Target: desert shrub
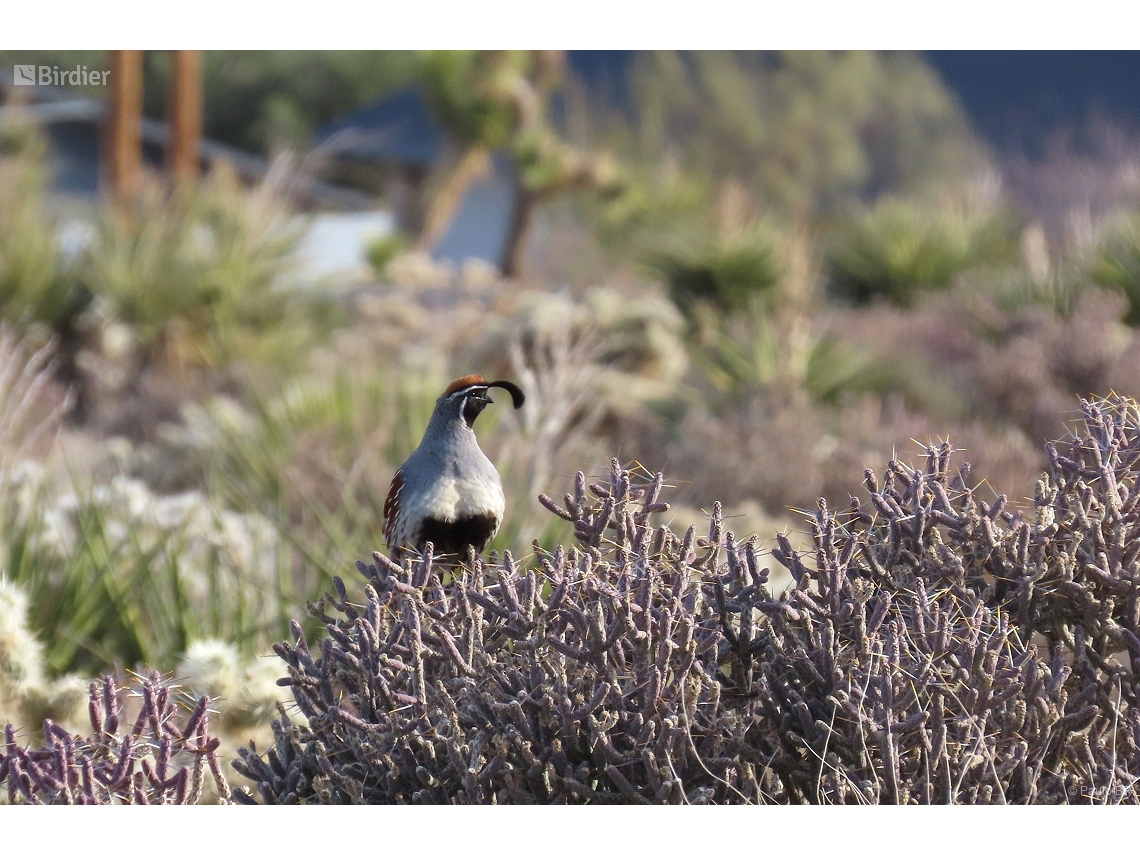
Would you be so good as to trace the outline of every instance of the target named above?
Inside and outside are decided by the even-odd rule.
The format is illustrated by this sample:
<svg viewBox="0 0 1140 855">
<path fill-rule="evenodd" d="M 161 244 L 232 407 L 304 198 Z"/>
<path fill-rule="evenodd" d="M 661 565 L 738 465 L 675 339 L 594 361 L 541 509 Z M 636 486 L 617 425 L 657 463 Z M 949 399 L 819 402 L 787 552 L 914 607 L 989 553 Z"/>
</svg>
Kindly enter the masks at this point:
<svg viewBox="0 0 1140 855">
<path fill-rule="evenodd" d="M 1034 448 L 1061 433 L 1076 396 L 1106 395 L 1113 390 L 1133 397 L 1140 396 L 1140 338 L 1119 320 L 1125 309 L 1124 296 L 1096 287 L 1082 289 L 1065 315 L 1037 302 L 1016 307 L 1001 304 L 988 289 L 969 287 L 934 295 L 909 310 L 883 304 L 854 312 L 834 308 L 821 317 L 821 327 L 853 347 L 871 347 L 881 365 L 905 366 L 904 383 L 896 386 L 911 410 L 929 416 L 931 434 L 957 433 L 972 424 L 986 427 L 996 436 L 1016 428 Z M 1031 496 L 1033 480 L 1018 485 L 1003 483 L 1001 489 Z M 918 432 L 893 438 L 902 443 Z"/>
<path fill-rule="evenodd" d="M 289 691 L 277 683 L 286 673 L 284 664 L 274 655 L 242 656 L 235 644 L 214 638 L 192 641 L 175 670 L 175 679 L 195 702 L 202 696 L 209 696 L 212 711 L 216 711 L 213 731 L 220 741 L 216 751 L 222 763 L 226 767 L 239 756 L 238 751 L 252 740 L 265 741 L 272 738 L 271 724 L 277 720 L 279 705 L 289 699 Z"/>
<path fill-rule="evenodd" d="M 50 722 L 73 733 L 79 728 L 87 693 L 87 681 L 76 673 L 62 673 L 55 663 L 101 664 L 106 669 L 112 661 L 135 661 L 141 654 L 170 662 L 186 640 L 169 638 L 170 624 L 182 621 L 184 630 L 193 633 L 196 619 L 208 623 L 209 605 L 153 596 L 139 580 L 132 580 L 138 599 L 120 593 L 111 603 L 80 559 L 65 567 L 61 575 L 74 574 L 79 577 L 72 583 L 41 584 L 34 589 L 40 600 L 34 611 L 22 586 L 0 575 L 0 724 L 11 723 L 22 737 L 43 729 Z M 236 747 L 252 738 L 265 739 L 269 733 L 269 723 L 276 715 L 275 702 L 285 699 L 275 681 L 284 674 L 284 666 L 274 658 L 241 657 L 236 645 L 208 639 L 192 641 L 178 664 L 177 679 L 193 696 L 208 695 L 217 711 L 218 754 L 224 762 L 236 758 Z M 77 587 L 88 592 L 88 601 L 73 596 Z M 232 599 L 232 594 L 215 594 L 215 600 Z M 106 588 L 119 580 L 101 580 Z M 99 543 L 93 539 L 88 548 L 97 550 Z M 252 639 L 242 638 L 242 647 L 248 647 Z M 40 629 L 45 640 L 38 639 L 35 629 Z"/>
<path fill-rule="evenodd" d="M 236 362 L 253 363 L 265 373 L 295 367 L 303 353 L 341 321 L 335 306 L 318 294 L 290 289 L 295 247 L 303 231 L 303 220 L 288 208 L 286 198 L 292 176 L 288 160 L 278 160 L 257 187 L 246 190 L 231 169 L 219 167 L 201 185 L 172 194 L 167 187 L 151 180 L 126 209 L 104 206 L 95 212 L 55 204 L 47 190 L 44 140 L 34 127 L 5 121 L 0 127 L 0 314 L 10 323 L 47 325 L 59 337 L 57 377 L 74 386 L 78 405 L 72 412 L 72 422 L 114 422 L 127 398 L 148 398 L 147 419 L 123 417 L 133 427 L 154 421 L 154 410 L 170 406 L 145 381 L 174 375 L 184 396 L 191 376 L 200 377 L 204 368 L 229 368 Z"/>
<path fill-rule="evenodd" d="M 57 350 L 53 341 L 44 343 L 30 336 L 20 334 L 8 324 L 0 324 L 0 491 L 7 487 L 16 466 L 24 459 L 34 454 L 45 441 L 53 436 L 72 402 L 72 397 L 53 386 L 52 381 L 57 362 Z"/>
<path fill-rule="evenodd" d="M 90 736 L 76 736 L 49 720 L 44 723 L 44 744 L 40 747 L 21 747 L 14 726 L 6 726 L 5 743 L 0 749 L 0 783 L 7 783 L 7 801 L 12 804 L 196 804 L 202 798 L 208 770 L 221 802 L 231 802 L 230 788 L 223 775 L 216 751 L 220 740 L 209 735 L 209 698 L 203 695 L 187 716 L 173 704 L 172 689 L 157 672 L 138 680 L 130 700 L 138 709 L 133 725 L 129 723 L 115 680 L 109 676 L 90 684 L 88 708 L 92 732 Z"/>
<path fill-rule="evenodd" d="M 836 515 L 821 501 L 813 517 L 815 553 L 810 562 L 782 537 L 774 555 L 797 583 L 778 598 L 770 594 L 754 541 L 738 542 L 714 505 L 708 539 L 653 526 L 663 476 L 637 489 L 615 459 L 607 484 L 589 484 L 581 473 L 562 508 L 544 495 L 542 504 L 574 525 L 578 546 L 540 554 L 537 566 L 470 560 L 445 586 L 428 555 L 400 567 L 377 553 L 373 565 L 357 564 L 368 581 L 359 607 L 338 578 L 335 595 L 314 608 L 328 631 L 317 652 L 296 625 L 293 642 L 278 645 L 304 726 L 282 719 L 266 758 L 247 750 L 236 766 L 266 802 L 546 803 L 613 802 L 1043 803 L 1140 801 L 1138 552 L 1134 531 L 1140 512 L 1140 412 L 1129 398 L 1082 402 L 1084 426 L 1065 442 L 1052 444 L 1032 509 L 1012 510 L 1003 495 L 990 505 L 976 496 L 969 465 L 953 466 L 950 444 L 927 446 L 921 469 L 893 459 L 881 480 L 866 472 L 870 502 Z"/>
<path fill-rule="evenodd" d="M 0 580 L 20 586 L 19 605 L 0 614 L 0 626 L 16 627 L 26 621 L 39 635 L 36 673 L 99 673 L 120 663 L 172 668 L 189 643 L 199 637 L 224 635 L 249 654 L 265 649 L 288 628 L 288 615 L 310 590 L 293 599 L 281 535 L 263 514 L 230 510 L 217 494 L 194 489 L 164 496 L 136 478 L 95 473 L 100 463 L 75 463 L 92 469 L 84 474 L 47 452 L 72 399 L 54 383 L 55 350 L 0 326 Z M 20 718 L 32 722 L 41 712 L 58 720 L 70 677 L 29 681 Z M 18 667 L 31 667 L 31 659 L 21 654 L 15 657 Z M 94 457 L 89 446 L 80 446 L 87 457 Z"/>
<path fill-rule="evenodd" d="M 1140 394 L 1137 370 L 1140 340 L 1120 319 L 1126 303 L 1121 295 L 1090 287 L 1077 298 L 1070 313 L 1062 318 L 1047 309 L 1029 307 L 1006 314 L 976 304 L 958 320 L 943 321 L 945 329 L 963 322 L 972 327 L 973 342 L 963 349 L 961 361 L 951 365 L 956 385 L 975 411 L 1016 423 L 1036 444 L 1056 434 L 1074 396 L 1106 395 L 1111 389 L 1132 396 Z"/>
<path fill-rule="evenodd" d="M 1000 214 L 983 210 L 956 209 L 928 210 L 915 203 L 892 199 L 887 199 L 852 219 L 829 254 L 829 268 L 833 291 L 857 303 L 864 303 L 880 297 L 903 307 L 912 304 L 920 292 L 945 289 L 963 272 L 972 268 L 992 266 L 1012 261 L 1016 250 L 1006 221 Z"/>
<path fill-rule="evenodd" d="M 566 294 L 532 291 L 519 294 L 516 314 L 498 331 L 492 331 L 474 348 L 477 364 L 499 364 L 502 371 L 535 371 L 535 361 L 549 363 L 548 368 L 588 373 L 589 391 L 609 416 L 628 414 L 646 402 L 671 396 L 683 378 L 689 363 L 684 340 L 686 321 L 673 303 L 655 290 L 645 289 L 629 292 L 611 287 L 593 287 L 577 300 Z M 526 408 L 518 414 L 528 419 Z"/>
</svg>

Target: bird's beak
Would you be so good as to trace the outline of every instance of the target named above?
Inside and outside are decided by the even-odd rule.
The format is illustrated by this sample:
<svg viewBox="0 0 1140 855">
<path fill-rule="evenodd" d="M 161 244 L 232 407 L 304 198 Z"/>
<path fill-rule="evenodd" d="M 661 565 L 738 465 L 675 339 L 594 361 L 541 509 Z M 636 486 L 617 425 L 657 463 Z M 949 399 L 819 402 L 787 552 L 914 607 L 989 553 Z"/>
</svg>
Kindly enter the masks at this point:
<svg viewBox="0 0 1140 855">
<path fill-rule="evenodd" d="M 525 401 L 525 396 L 522 390 L 512 382 L 503 380 L 499 380 L 486 384 L 488 388 L 501 388 L 507 390 L 511 396 L 513 405 L 515 409 L 521 408 Z"/>
</svg>

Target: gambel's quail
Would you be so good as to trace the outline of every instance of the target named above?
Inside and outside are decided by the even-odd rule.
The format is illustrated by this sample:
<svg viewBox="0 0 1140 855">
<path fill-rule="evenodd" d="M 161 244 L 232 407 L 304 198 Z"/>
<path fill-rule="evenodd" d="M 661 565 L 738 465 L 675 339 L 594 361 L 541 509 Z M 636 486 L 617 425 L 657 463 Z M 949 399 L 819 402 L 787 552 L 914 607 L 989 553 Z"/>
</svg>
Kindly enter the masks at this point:
<svg viewBox="0 0 1140 855">
<path fill-rule="evenodd" d="M 436 556 L 446 555 L 452 561 L 466 558 L 468 546 L 480 554 L 498 531 L 506 507 L 500 475 L 478 445 L 473 428 L 474 420 L 491 401 L 487 390 L 498 387 L 509 391 L 515 410 L 522 406 L 526 397 L 516 384 L 504 380 L 489 382 L 475 373 L 453 381 L 438 399 L 421 443 L 395 474 L 384 507 L 383 535 L 394 557 L 399 558 L 409 549 L 422 552 L 430 541 Z"/>
</svg>

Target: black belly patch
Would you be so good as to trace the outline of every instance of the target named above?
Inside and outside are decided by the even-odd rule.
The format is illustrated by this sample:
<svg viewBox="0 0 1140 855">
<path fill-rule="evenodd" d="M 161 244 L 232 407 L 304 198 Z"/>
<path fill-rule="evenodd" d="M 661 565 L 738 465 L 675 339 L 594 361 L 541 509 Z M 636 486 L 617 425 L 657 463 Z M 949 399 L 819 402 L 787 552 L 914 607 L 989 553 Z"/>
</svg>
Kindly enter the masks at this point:
<svg viewBox="0 0 1140 855">
<path fill-rule="evenodd" d="M 435 556 L 446 555 L 465 558 L 468 546 L 472 546 L 477 554 L 484 550 L 496 531 L 496 518 L 490 513 L 461 518 L 450 522 L 441 521 L 430 517 L 423 520 L 418 528 L 415 539 L 417 548 L 421 550 L 425 547 L 427 542 L 432 542 Z"/>
</svg>

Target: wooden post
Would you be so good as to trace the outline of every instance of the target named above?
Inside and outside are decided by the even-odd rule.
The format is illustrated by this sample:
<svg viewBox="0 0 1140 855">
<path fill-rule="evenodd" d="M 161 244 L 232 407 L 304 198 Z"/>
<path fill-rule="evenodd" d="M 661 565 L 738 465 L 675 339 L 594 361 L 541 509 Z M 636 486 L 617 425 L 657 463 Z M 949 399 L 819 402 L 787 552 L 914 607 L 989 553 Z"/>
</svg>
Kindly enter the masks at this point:
<svg viewBox="0 0 1140 855">
<path fill-rule="evenodd" d="M 166 155 L 167 166 L 174 184 L 178 186 L 192 182 L 198 177 L 199 163 L 199 147 L 202 123 L 202 60 L 200 51 L 176 50 L 172 52 L 172 70 L 168 95 L 168 125 L 170 132 Z"/>
<path fill-rule="evenodd" d="M 141 179 L 142 150 L 141 141 L 141 121 L 143 94 L 143 51 L 109 51 L 110 79 L 106 120 L 104 154 L 104 175 L 116 206 L 120 208 L 138 191 Z"/>
</svg>

